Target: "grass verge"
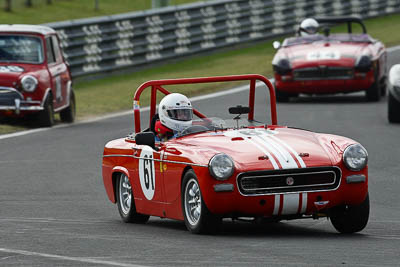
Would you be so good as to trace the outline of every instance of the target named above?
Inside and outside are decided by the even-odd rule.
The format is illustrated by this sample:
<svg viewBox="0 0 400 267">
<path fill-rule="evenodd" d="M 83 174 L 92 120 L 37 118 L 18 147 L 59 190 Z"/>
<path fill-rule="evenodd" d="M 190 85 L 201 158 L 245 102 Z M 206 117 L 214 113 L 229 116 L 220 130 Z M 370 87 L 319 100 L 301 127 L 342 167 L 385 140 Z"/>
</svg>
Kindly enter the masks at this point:
<svg viewBox="0 0 400 267">
<path fill-rule="evenodd" d="M 78 119 L 124 110 L 128 110 L 132 108 L 132 101 L 134 92 L 139 85 L 146 81 L 156 79 L 182 78 L 189 77 L 214 76 L 238 74 L 247 74 L 254 73 L 272 77 L 272 67 L 271 62 L 275 51 L 272 47 L 272 41 L 266 41 L 247 47 L 241 47 L 224 51 L 215 52 L 204 55 L 189 58 L 173 63 L 157 66 L 129 74 L 119 75 L 101 79 L 79 83 L 74 86 L 77 100 L 77 111 Z M 366 26 L 370 35 L 382 41 L 388 46 L 392 46 L 400 44 L 400 35 L 395 34 L 400 22 L 400 14 L 396 14 L 384 17 L 371 19 L 365 21 Z M 224 89 L 224 84 L 213 85 L 195 86 L 180 88 L 181 91 L 190 97 L 196 95 L 208 93 Z M 14 125 L 0 125 L 0 134 L 6 132 L 15 131 L 21 129 L 14 129 Z M 145 106 L 149 101 L 145 99 L 141 101 L 141 106 Z"/>
</svg>

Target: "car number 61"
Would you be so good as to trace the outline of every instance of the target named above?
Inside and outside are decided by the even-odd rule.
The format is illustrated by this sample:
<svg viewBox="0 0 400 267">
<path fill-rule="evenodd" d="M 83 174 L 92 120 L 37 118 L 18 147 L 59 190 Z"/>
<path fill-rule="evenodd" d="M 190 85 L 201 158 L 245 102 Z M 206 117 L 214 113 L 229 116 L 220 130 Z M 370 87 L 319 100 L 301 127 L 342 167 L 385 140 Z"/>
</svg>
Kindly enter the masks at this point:
<svg viewBox="0 0 400 267">
<path fill-rule="evenodd" d="M 144 147 L 141 152 L 139 162 L 139 175 L 141 187 L 143 192 L 145 196 L 148 200 L 152 200 L 155 190 L 155 170 L 153 156 L 153 152 L 151 148 Z"/>
</svg>

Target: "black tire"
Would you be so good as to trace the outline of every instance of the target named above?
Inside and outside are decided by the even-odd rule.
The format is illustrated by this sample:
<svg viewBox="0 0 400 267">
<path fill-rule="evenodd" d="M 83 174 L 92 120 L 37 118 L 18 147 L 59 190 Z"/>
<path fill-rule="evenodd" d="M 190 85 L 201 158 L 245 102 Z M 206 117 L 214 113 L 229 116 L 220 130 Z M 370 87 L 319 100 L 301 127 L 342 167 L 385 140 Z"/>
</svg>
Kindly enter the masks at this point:
<svg viewBox="0 0 400 267">
<path fill-rule="evenodd" d="M 394 123 L 400 123 L 400 101 L 399 101 L 392 95 L 390 91 L 389 90 L 388 103 L 388 118 L 389 122 Z"/>
<path fill-rule="evenodd" d="M 51 94 L 49 94 L 44 103 L 43 107 L 44 109 L 38 113 L 38 118 L 40 126 L 45 127 L 50 127 L 54 125 L 54 115 L 53 102 L 53 98 Z"/>
<path fill-rule="evenodd" d="M 182 211 L 184 216 L 184 221 L 187 228 L 191 233 L 198 234 L 213 234 L 219 231 L 222 220 L 220 217 L 214 215 L 209 211 L 202 198 L 200 189 L 197 178 L 193 170 L 188 170 L 185 174 L 183 178 L 181 192 Z"/>
<path fill-rule="evenodd" d="M 118 210 L 121 217 L 124 222 L 129 223 L 146 223 L 149 219 L 150 216 L 142 214 L 136 212 L 136 209 L 132 190 L 131 185 L 128 178 L 125 174 L 120 174 L 116 180 L 116 195 Z"/>
<path fill-rule="evenodd" d="M 384 77 L 381 82 L 381 86 L 380 87 L 381 91 L 381 95 L 382 97 L 386 96 L 387 92 L 387 79 L 388 78 Z"/>
<path fill-rule="evenodd" d="M 380 100 L 381 96 L 381 89 L 380 82 L 377 80 L 375 80 L 371 87 L 366 90 L 366 95 L 367 101 L 372 102 L 377 102 Z"/>
<path fill-rule="evenodd" d="M 275 87 L 275 91 L 276 99 L 277 102 L 281 102 L 284 103 L 289 102 L 290 98 L 293 97 L 298 97 L 299 94 L 297 93 L 290 93 L 280 90 L 279 89 Z"/>
<path fill-rule="evenodd" d="M 356 206 L 352 206 L 344 205 L 332 208 L 329 213 L 331 221 L 336 230 L 341 233 L 348 234 L 358 232 L 364 229 L 368 223 L 370 207 L 369 201 L 369 197 L 368 193 L 366 198 L 360 205 Z"/>
<path fill-rule="evenodd" d="M 65 122 L 70 123 L 74 122 L 75 118 L 76 111 L 76 107 L 75 96 L 73 90 L 71 90 L 70 97 L 70 104 L 67 108 L 62 110 L 60 113 L 60 117 L 61 121 Z"/>
<path fill-rule="evenodd" d="M 279 89 L 275 87 L 275 91 L 276 99 L 277 102 L 281 102 L 284 103 L 289 102 L 290 94 L 280 90 Z"/>
</svg>

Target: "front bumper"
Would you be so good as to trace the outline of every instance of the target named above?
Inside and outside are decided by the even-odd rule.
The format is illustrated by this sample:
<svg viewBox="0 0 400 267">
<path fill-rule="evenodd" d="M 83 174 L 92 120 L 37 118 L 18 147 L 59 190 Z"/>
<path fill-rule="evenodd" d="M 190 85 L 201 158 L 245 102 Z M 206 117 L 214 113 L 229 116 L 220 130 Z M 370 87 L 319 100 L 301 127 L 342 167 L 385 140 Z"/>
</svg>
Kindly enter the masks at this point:
<svg viewBox="0 0 400 267">
<path fill-rule="evenodd" d="M 310 215 L 326 211 L 333 207 L 344 204 L 351 205 L 358 205 L 364 200 L 368 192 L 368 170 L 366 168 L 359 172 L 353 172 L 340 168 L 342 172 L 340 176 L 340 181 L 330 188 L 320 188 L 310 187 L 306 190 L 301 189 L 297 190 L 281 192 L 274 192 L 262 194 L 244 195 L 239 188 L 238 178 L 241 176 L 237 174 L 230 179 L 223 182 L 222 188 L 227 189 L 229 183 L 232 190 L 218 191 L 216 184 L 221 184 L 210 177 L 203 179 L 199 179 L 203 199 L 209 209 L 212 213 L 227 217 L 241 216 L 258 217 L 280 217 L 289 216 Z M 197 174 L 199 176 L 206 176 L 206 172 Z"/>
<path fill-rule="evenodd" d="M 354 77 L 341 79 L 340 78 L 334 79 L 317 79 L 319 78 L 311 79 L 296 79 L 293 75 L 293 73 L 289 73 L 288 75 L 280 75 L 275 72 L 275 86 L 281 91 L 292 93 L 326 94 L 341 93 L 348 93 L 366 90 L 372 86 L 375 81 L 373 71 L 366 73 L 360 73 L 358 77 L 352 76 Z"/>
<path fill-rule="evenodd" d="M 44 109 L 42 105 L 41 101 L 27 99 L 17 90 L 13 88 L 9 87 L 0 87 L 0 111 L 7 112 L 11 112 L 18 115 L 23 111 L 40 111 Z"/>
</svg>

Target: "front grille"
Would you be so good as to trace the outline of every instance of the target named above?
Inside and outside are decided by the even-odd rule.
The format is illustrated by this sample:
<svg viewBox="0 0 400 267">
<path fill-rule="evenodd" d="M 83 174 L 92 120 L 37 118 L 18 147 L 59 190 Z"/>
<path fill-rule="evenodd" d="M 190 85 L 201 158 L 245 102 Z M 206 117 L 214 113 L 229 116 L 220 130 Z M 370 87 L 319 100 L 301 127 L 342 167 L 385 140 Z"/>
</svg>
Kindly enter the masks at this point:
<svg viewBox="0 0 400 267">
<path fill-rule="evenodd" d="M 317 168 L 285 169 L 279 170 L 248 172 L 239 174 L 237 178 L 239 191 L 244 195 L 276 194 L 277 193 L 303 192 L 316 191 L 327 191 L 336 189 L 339 186 L 341 177 L 341 170 L 337 167 L 321 167 Z"/>
<path fill-rule="evenodd" d="M 23 100 L 21 93 L 20 93 L 14 89 L 2 88 L 0 88 L 0 105 L 3 106 L 14 106 L 15 104 L 15 99 L 18 99 Z"/>
<path fill-rule="evenodd" d="M 334 67 L 320 66 L 318 67 L 306 68 L 296 69 L 293 71 L 294 79 L 297 80 L 323 80 L 348 79 L 352 79 L 353 77 L 353 68 Z"/>
</svg>

